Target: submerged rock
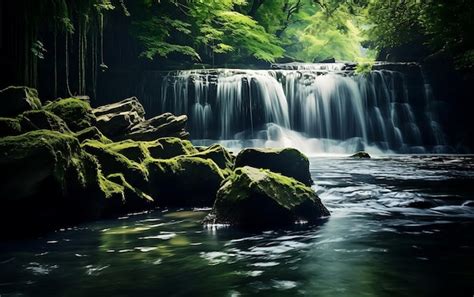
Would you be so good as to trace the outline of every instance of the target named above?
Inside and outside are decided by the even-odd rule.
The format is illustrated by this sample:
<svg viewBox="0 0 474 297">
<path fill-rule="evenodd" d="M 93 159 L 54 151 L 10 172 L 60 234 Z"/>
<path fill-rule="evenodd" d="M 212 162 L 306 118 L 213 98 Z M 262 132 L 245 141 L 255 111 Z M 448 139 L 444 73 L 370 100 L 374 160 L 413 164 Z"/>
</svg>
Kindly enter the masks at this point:
<svg viewBox="0 0 474 297">
<path fill-rule="evenodd" d="M 20 86 L 10 86 L 0 91 L 0 101 L 2 105 L 0 109 L 0 117 L 14 117 L 23 112 L 31 110 L 36 110 L 41 108 L 41 102 L 38 97 L 38 93 L 36 89 Z"/>
<path fill-rule="evenodd" d="M 364 151 L 360 151 L 350 156 L 350 158 L 359 159 L 369 159 L 372 157 L 366 152 Z"/>
<path fill-rule="evenodd" d="M 205 223 L 221 223 L 247 227 L 263 227 L 289 225 L 301 220 L 312 223 L 323 217 L 331 215 L 314 191 L 310 188 L 292 178 L 266 170 L 246 166 L 237 169 L 225 180 L 218 192 L 212 213 L 205 219 Z"/>
<path fill-rule="evenodd" d="M 165 160 L 148 160 L 146 166 L 149 173 L 150 190 L 158 205 L 164 207 L 181 207 L 190 206 L 194 207 L 205 206 L 211 206 L 214 202 L 217 191 L 224 177 L 221 171 L 214 161 L 188 156 L 181 156 Z"/>
<path fill-rule="evenodd" d="M 67 126 L 73 131 L 76 132 L 85 129 L 94 125 L 95 121 L 95 117 L 92 113 L 92 109 L 87 101 L 81 99 L 75 98 L 67 98 L 65 99 L 60 99 L 50 103 L 45 106 L 44 109 L 56 115 L 66 122 Z"/>
<path fill-rule="evenodd" d="M 293 148 L 277 149 L 263 149 L 249 148 L 241 151 L 237 156 L 234 168 L 246 166 L 251 166 L 251 167 L 268 169 L 273 172 L 279 173 L 286 176 L 291 177 L 301 182 L 306 185 L 312 185 L 313 183 L 309 169 L 309 161 L 307 157 L 299 151 Z"/>
</svg>

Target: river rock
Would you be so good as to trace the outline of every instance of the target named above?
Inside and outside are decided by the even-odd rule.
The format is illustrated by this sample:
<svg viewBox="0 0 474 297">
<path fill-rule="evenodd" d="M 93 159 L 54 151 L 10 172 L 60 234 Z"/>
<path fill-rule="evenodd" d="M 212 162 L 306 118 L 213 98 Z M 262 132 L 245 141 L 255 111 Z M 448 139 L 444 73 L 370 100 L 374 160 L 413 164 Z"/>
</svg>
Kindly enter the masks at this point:
<svg viewBox="0 0 474 297">
<path fill-rule="evenodd" d="M 205 219 L 205 223 L 219 223 L 235 225 L 245 227 L 265 227 L 289 225 L 299 221 L 316 222 L 319 218 L 331 215 L 314 191 L 309 187 L 289 177 L 266 170 L 246 166 L 241 168 L 237 168 L 223 183 L 217 194 L 216 200 L 211 214 Z"/>
<path fill-rule="evenodd" d="M 350 158 L 359 159 L 369 159 L 372 157 L 366 152 L 364 151 L 360 151 L 350 156 Z"/>
<path fill-rule="evenodd" d="M 94 125 L 95 121 L 95 117 L 92 112 L 92 109 L 89 103 L 85 100 L 80 99 L 76 98 L 68 98 L 64 99 L 59 99 L 48 104 L 43 108 L 46 110 L 54 114 L 60 118 L 65 121 L 70 130 L 76 132 L 85 129 Z"/>
<path fill-rule="evenodd" d="M 136 97 L 131 97 L 118 102 L 106 105 L 93 109 L 93 112 L 96 117 L 101 117 L 99 116 L 114 114 L 127 113 L 134 112 L 141 117 L 144 118 L 145 114 L 145 111 L 142 105 Z"/>
<path fill-rule="evenodd" d="M 8 118 L 0 117 L 0 137 L 11 136 L 17 135 L 21 134 L 21 126 L 19 120 L 15 118 Z"/>
<path fill-rule="evenodd" d="M 142 189 L 146 188 L 148 183 L 148 176 L 146 168 L 142 164 L 129 159 L 123 155 L 113 150 L 106 144 L 94 140 L 90 140 L 82 143 L 82 148 L 88 153 L 96 157 L 101 167 L 101 171 L 106 175 L 122 173 L 128 182 L 135 187 Z"/>
<path fill-rule="evenodd" d="M 235 157 L 220 144 L 214 144 L 192 155 L 192 156 L 210 160 L 214 161 L 218 165 L 220 169 L 227 171 L 232 169 L 234 165 Z"/>
<path fill-rule="evenodd" d="M 213 161 L 195 157 L 185 156 L 181 156 L 165 160 L 150 160 L 146 165 L 149 175 L 150 190 L 158 205 L 162 207 L 195 207 L 212 206 L 215 200 L 215 196 L 224 177 L 220 169 Z"/>
<path fill-rule="evenodd" d="M 41 102 L 38 97 L 38 93 L 36 89 L 20 86 L 10 86 L 0 91 L 0 101 L 2 105 L 0 109 L 0 117 L 14 117 L 23 112 L 30 110 L 36 110 L 41 108 Z"/>
<path fill-rule="evenodd" d="M 243 150 L 237 155 L 234 168 L 246 166 L 251 166 L 251 167 L 268 169 L 273 172 L 279 173 L 286 176 L 291 177 L 309 186 L 313 184 L 309 169 L 309 161 L 307 157 L 299 151 L 293 148 L 277 149 L 264 149 L 251 148 Z"/>
<path fill-rule="evenodd" d="M 166 113 L 149 119 L 145 119 L 145 112 L 143 107 L 136 97 L 132 97 L 119 102 L 99 107 L 93 110 L 93 114 L 97 116 L 97 126 L 102 133 L 113 140 L 123 140 L 128 139 L 140 141 L 153 141 L 159 138 L 166 137 L 170 137 L 187 138 L 189 134 L 185 130 L 187 119 L 187 115 L 177 116 L 170 113 Z"/>
<path fill-rule="evenodd" d="M 135 140 L 148 141 L 153 140 L 164 137 L 175 137 L 183 139 L 188 137 L 189 133 L 185 131 L 185 128 L 187 120 L 187 115 L 175 116 L 169 113 L 167 113 L 157 117 L 144 121 L 130 128 L 130 133 L 129 133 L 122 137 Z"/>
<path fill-rule="evenodd" d="M 18 235 L 33 233 L 40 230 L 50 230 L 59 225 L 74 223 L 87 219 L 94 219 L 99 217 L 104 203 L 104 192 L 100 189 L 98 165 L 92 157 L 81 150 L 78 140 L 72 136 L 54 131 L 38 130 L 15 136 L 11 136 L 0 139 L 0 178 L 2 182 L 0 189 L 0 229 L 13 236 L 19 229 Z"/>
<path fill-rule="evenodd" d="M 25 132 L 44 129 L 49 130 L 55 131 L 63 133 L 69 133 L 71 132 L 68 127 L 65 121 L 64 121 L 59 117 L 52 113 L 45 110 L 33 110 L 22 113 L 18 118 L 22 131 Z"/>
</svg>

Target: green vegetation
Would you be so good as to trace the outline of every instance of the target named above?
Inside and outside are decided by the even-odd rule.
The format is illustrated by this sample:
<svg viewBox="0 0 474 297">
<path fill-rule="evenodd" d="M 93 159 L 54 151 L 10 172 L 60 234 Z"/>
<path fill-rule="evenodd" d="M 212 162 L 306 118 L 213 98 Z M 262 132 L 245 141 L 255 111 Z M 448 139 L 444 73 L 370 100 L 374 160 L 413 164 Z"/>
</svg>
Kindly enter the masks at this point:
<svg viewBox="0 0 474 297">
<path fill-rule="evenodd" d="M 64 120 L 72 131 L 79 131 L 89 127 L 94 123 L 95 117 L 92 113 L 91 107 L 89 103 L 81 99 L 71 98 L 62 99 L 52 102 L 45 106 L 45 110 L 50 111 Z"/>
</svg>

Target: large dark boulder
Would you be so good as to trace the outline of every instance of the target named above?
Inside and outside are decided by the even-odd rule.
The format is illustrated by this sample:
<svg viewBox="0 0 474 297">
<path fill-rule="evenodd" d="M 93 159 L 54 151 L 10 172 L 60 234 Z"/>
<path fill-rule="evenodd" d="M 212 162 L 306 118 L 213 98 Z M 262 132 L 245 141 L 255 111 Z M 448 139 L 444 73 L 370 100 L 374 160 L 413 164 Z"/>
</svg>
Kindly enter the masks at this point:
<svg viewBox="0 0 474 297">
<path fill-rule="evenodd" d="M 21 134 L 21 126 L 19 120 L 15 118 L 10 118 L 0 117 L 0 137 L 11 136 L 17 135 Z"/>
<path fill-rule="evenodd" d="M 94 125 L 95 121 L 95 117 L 92 112 L 92 108 L 88 102 L 82 99 L 74 98 L 68 98 L 64 99 L 60 99 L 50 103 L 45 106 L 44 109 L 56 115 L 65 121 L 70 130 L 76 132 L 85 129 Z"/>
<path fill-rule="evenodd" d="M 181 139 L 176 137 L 163 137 L 165 138 L 160 138 L 155 141 L 155 145 L 149 145 L 147 148 L 149 152 L 151 157 L 157 159 L 170 159 L 179 156 L 195 154 L 199 151 L 195 148 L 190 141 Z"/>
<path fill-rule="evenodd" d="M 2 234 L 15 235 L 14 231 L 21 235 L 42 230 L 50 230 L 59 225 L 73 223 L 89 219 L 94 219 L 99 217 L 104 204 L 104 193 L 100 186 L 98 165 L 93 157 L 82 151 L 76 138 L 69 135 L 47 130 L 38 130 L 16 136 L 11 136 L 0 139 L 0 178 L 2 182 L 0 189 L 0 227 Z"/>
<path fill-rule="evenodd" d="M 18 118 L 20 123 L 22 132 L 27 132 L 37 130 L 50 130 L 59 132 L 64 133 L 71 133 L 65 121 L 59 117 L 52 113 L 45 110 L 34 110 L 22 113 Z"/>
<path fill-rule="evenodd" d="M 316 222 L 322 217 L 331 215 L 314 191 L 310 188 L 292 178 L 288 177 L 266 170 L 246 166 L 235 170 L 223 183 L 217 194 L 216 200 L 211 214 L 205 219 L 205 223 L 220 223 L 253 228 L 290 225 L 298 221 Z"/>
<path fill-rule="evenodd" d="M 234 168 L 246 166 L 268 169 L 273 172 L 279 173 L 286 176 L 291 177 L 307 185 L 313 185 L 309 169 L 309 161 L 307 157 L 299 151 L 293 148 L 277 149 L 265 149 L 249 148 L 241 151 L 237 156 Z"/>
<path fill-rule="evenodd" d="M 37 90 L 31 88 L 20 86 L 10 86 L 0 91 L 0 102 L 1 106 L 0 111 L 0 117 L 14 117 L 23 112 L 30 110 L 36 110 L 41 108 L 41 102 L 38 97 L 38 93 Z"/>
<path fill-rule="evenodd" d="M 156 199 L 157 204 L 162 207 L 191 207 L 212 206 L 214 202 L 216 193 L 224 177 L 221 171 L 213 161 L 194 157 L 185 156 L 181 156 L 170 159 L 162 160 L 149 160 L 146 165 L 149 175 L 150 192 Z"/>
</svg>

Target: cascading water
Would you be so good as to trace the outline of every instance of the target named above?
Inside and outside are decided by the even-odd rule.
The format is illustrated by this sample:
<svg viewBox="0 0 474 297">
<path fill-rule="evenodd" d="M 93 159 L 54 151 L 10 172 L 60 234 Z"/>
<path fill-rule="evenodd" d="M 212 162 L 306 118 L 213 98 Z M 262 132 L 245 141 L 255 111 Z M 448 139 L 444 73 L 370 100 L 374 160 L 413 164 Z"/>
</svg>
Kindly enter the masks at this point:
<svg viewBox="0 0 474 297">
<path fill-rule="evenodd" d="M 189 116 L 189 128 L 193 141 L 202 144 L 218 141 L 230 147 L 240 148 L 250 146 L 294 146 L 308 153 L 348 153 L 358 150 L 421 153 L 447 150 L 442 128 L 435 119 L 437 113 L 431 88 L 419 66 L 415 76 L 407 77 L 404 73 L 379 67 L 369 73 L 357 75 L 343 63 L 323 64 L 291 64 L 271 70 L 248 70 L 226 69 L 175 71 L 164 77 L 161 86 L 160 112 L 168 111 Z M 419 80 L 419 84 L 413 82 L 413 77 Z"/>
</svg>

